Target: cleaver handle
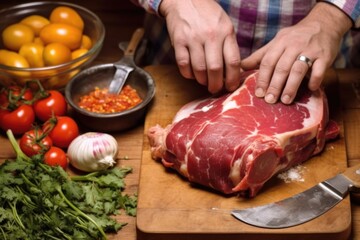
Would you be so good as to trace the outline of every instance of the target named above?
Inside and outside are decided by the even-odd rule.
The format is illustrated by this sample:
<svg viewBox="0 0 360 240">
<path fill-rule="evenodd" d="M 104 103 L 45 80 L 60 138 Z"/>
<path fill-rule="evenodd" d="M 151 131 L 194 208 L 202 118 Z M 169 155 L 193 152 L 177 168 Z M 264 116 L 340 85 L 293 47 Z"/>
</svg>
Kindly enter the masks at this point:
<svg viewBox="0 0 360 240">
<path fill-rule="evenodd" d="M 132 37 L 126 50 L 125 51 L 124 56 L 130 57 L 134 56 L 136 50 L 143 37 L 144 33 L 144 29 L 143 28 L 140 28 L 136 29 L 132 36 Z"/>
<path fill-rule="evenodd" d="M 360 189 L 360 164 L 359 164 L 352 167 L 346 169 L 342 174 L 344 176 L 351 181 L 353 186 Z"/>
</svg>

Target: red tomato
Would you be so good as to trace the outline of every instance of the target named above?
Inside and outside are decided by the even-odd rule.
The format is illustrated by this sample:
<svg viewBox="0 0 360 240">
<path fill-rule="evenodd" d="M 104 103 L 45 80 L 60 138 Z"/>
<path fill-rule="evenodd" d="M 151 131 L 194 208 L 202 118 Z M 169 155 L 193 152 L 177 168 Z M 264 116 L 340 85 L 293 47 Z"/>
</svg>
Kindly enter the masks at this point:
<svg viewBox="0 0 360 240">
<path fill-rule="evenodd" d="M 28 88 L 22 89 L 18 86 L 13 86 L 8 88 L 10 89 L 8 90 L 12 91 L 12 95 L 16 97 L 19 97 L 21 101 L 29 101 L 33 99 L 33 94 L 31 90 L 31 89 Z"/>
<path fill-rule="evenodd" d="M 18 86 L 11 86 L 8 88 L 8 92 L 12 91 L 11 92 L 12 96 L 16 97 L 20 97 L 21 100 L 25 100 L 28 101 L 33 99 L 33 95 L 32 91 L 28 88 L 26 88 L 24 89 Z"/>
<path fill-rule="evenodd" d="M 22 134 L 31 129 L 33 124 L 35 120 L 35 114 L 33 108 L 28 105 L 24 104 L 19 106 L 19 107 L 12 111 L 6 110 L 2 110 L 0 116 L 0 125 L 3 130 L 6 131 L 9 129 L 13 130 L 12 131 L 15 135 Z"/>
<path fill-rule="evenodd" d="M 44 133 L 41 129 L 33 129 L 24 133 L 20 140 L 19 144 L 21 149 L 25 154 L 26 155 L 30 157 L 37 154 L 45 153 L 52 145 L 52 141 L 50 137 L 45 134 Z"/>
<path fill-rule="evenodd" d="M 0 91 L 0 106 L 5 107 L 7 106 L 8 102 L 7 91 L 5 89 L 2 89 L 1 93 Z"/>
<path fill-rule="evenodd" d="M 1 104 L 0 111 L 0 128 L 2 129 L 3 124 L 2 123 L 3 116 L 7 115 L 8 114 L 8 110 L 7 110 L 1 107 L 3 107 Z"/>
<path fill-rule="evenodd" d="M 1 106 L 5 106 L 6 108 L 6 104 L 9 103 L 9 96 L 11 93 L 11 98 L 15 100 L 15 104 L 17 100 L 19 102 L 29 101 L 33 99 L 33 94 L 30 88 L 22 88 L 18 86 L 10 86 L 10 87 L 2 89 L 0 95 L 0 102 Z"/>
<path fill-rule="evenodd" d="M 48 96 L 37 101 L 33 104 L 33 109 L 34 107 L 35 114 L 38 119 L 44 122 L 46 121 L 54 115 L 55 116 L 61 116 L 66 115 L 67 111 L 67 104 L 65 98 L 63 94 L 56 90 L 48 90 L 49 95 Z"/>
<path fill-rule="evenodd" d="M 63 168 L 64 170 L 67 168 L 68 162 L 66 154 L 62 149 L 54 146 L 52 146 L 44 155 L 44 163 L 45 163 L 50 166 L 59 166 Z"/>
<path fill-rule="evenodd" d="M 43 124 L 43 131 L 49 135 L 53 142 L 53 145 L 62 148 L 66 148 L 69 146 L 73 139 L 75 139 L 79 134 L 79 129 L 77 124 L 71 117 L 65 116 L 56 116 L 55 118 L 51 118 Z"/>
</svg>

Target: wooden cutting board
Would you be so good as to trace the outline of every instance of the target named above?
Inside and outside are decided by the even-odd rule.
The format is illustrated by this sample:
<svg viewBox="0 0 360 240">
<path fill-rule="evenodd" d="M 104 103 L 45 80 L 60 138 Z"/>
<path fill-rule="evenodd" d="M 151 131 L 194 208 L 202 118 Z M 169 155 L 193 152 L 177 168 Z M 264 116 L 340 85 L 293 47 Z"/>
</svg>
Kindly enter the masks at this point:
<svg viewBox="0 0 360 240">
<path fill-rule="evenodd" d="M 160 162 L 155 161 L 151 158 L 149 144 L 146 134 L 149 127 L 159 124 L 163 127 L 170 123 L 176 112 L 186 103 L 192 100 L 207 95 L 206 89 L 191 80 L 183 79 L 174 65 L 161 68 L 147 67 L 146 70 L 154 77 L 156 84 L 156 95 L 153 103 L 149 110 L 145 122 L 144 142 L 140 172 L 138 212 L 136 225 L 138 239 L 170 239 L 174 240 L 185 239 L 204 239 L 208 240 L 217 239 L 225 240 L 230 239 L 318 239 L 347 239 L 351 229 L 351 214 L 349 196 L 325 214 L 309 222 L 298 226 L 282 229 L 268 229 L 251 226 L 235 219 L 230 213 L 232 209 L 241 209 L 271 203 L 286 198 L 303 191 L 322 181 L 335 175 L 344 170 L 347 165 L 343 127 L 337 92 L 337 81 L 335 71 L 330 71 L 326 78 L 325 85 L 329 96 L 331 117 L 339 123 L 341 128 L 340 138 L 327 144 L 323 152 L 302 164 L 303 174 L 303 181 L 291 181 L 287 183 L 282 179 L 275 177 L 268 182 L 255 198 L 249 199 L 233 196 L 229 197 L 199 186 L 191 184 L 174 171 L 164 168 Z"/>
</svg>

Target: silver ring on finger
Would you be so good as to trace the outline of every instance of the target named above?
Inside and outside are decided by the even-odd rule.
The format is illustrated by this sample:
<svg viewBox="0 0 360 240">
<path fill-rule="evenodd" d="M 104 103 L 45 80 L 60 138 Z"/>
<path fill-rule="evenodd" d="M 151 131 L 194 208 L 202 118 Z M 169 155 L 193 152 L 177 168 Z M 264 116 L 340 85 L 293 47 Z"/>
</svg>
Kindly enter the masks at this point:
<svg viewBox="0 0 360 240">
<path fill-rule="evenodd" d="M 310 69 L 313 63 L 311 59 L 303 55 L 299 55 L 297 58 L 297 60 L 301 61 L 307 64 Z"/>
</svg>

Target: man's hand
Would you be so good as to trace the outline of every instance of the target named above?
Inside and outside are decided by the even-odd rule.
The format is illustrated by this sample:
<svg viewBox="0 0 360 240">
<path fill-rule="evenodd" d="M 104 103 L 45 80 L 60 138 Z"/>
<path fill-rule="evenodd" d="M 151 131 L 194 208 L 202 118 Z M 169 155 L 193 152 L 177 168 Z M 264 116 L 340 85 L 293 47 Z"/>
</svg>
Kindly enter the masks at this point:
<svg viewBox="0 0 360 240">
<path fill-rule="evenodd" d="M 258 97 L 265 97 L 265 101 L 269 103 L 274 103 L 280 98 L 283 103 L 290 104 L 294 99 L 298 89 L 305 75 L 310 72 L 310 77 L 308 85 L 310 90 L 315 90 L 319 88 L 326 72 L 336 58 L 343 35 L 351 28 L 352 24 L 350 18 L 338 8 L 330 4 L 320 2 L 316 4 L 308 16 L 297 24 L 291 27 L 285 28 L 278 32 L 274 39 L 247 58 L 242 61 L 241 65 L 244 70 L 253 69 L 259 67 L 259 75 L 255 92 Z M 311 61 L 312 65 L 298 59 L 299 56 L 307 57 Z"/>
<path fill-rule="evenodd" d="M 218 3 L 214 1 L 202 0 L 163 0 L 160 6 L 160 13 L 165 17 L 170 38 L 175 51 L 175 55 L 178 66 L 182 75 L 187 78 L 195 78 L 200 84 L 207 85 L 209 92 L 215 93 L 221 90 L 225 86 L 226 90 L 233 91 L 240 85 L 240 54 L 233 25 L 230 19 Z"/>
</svg>

